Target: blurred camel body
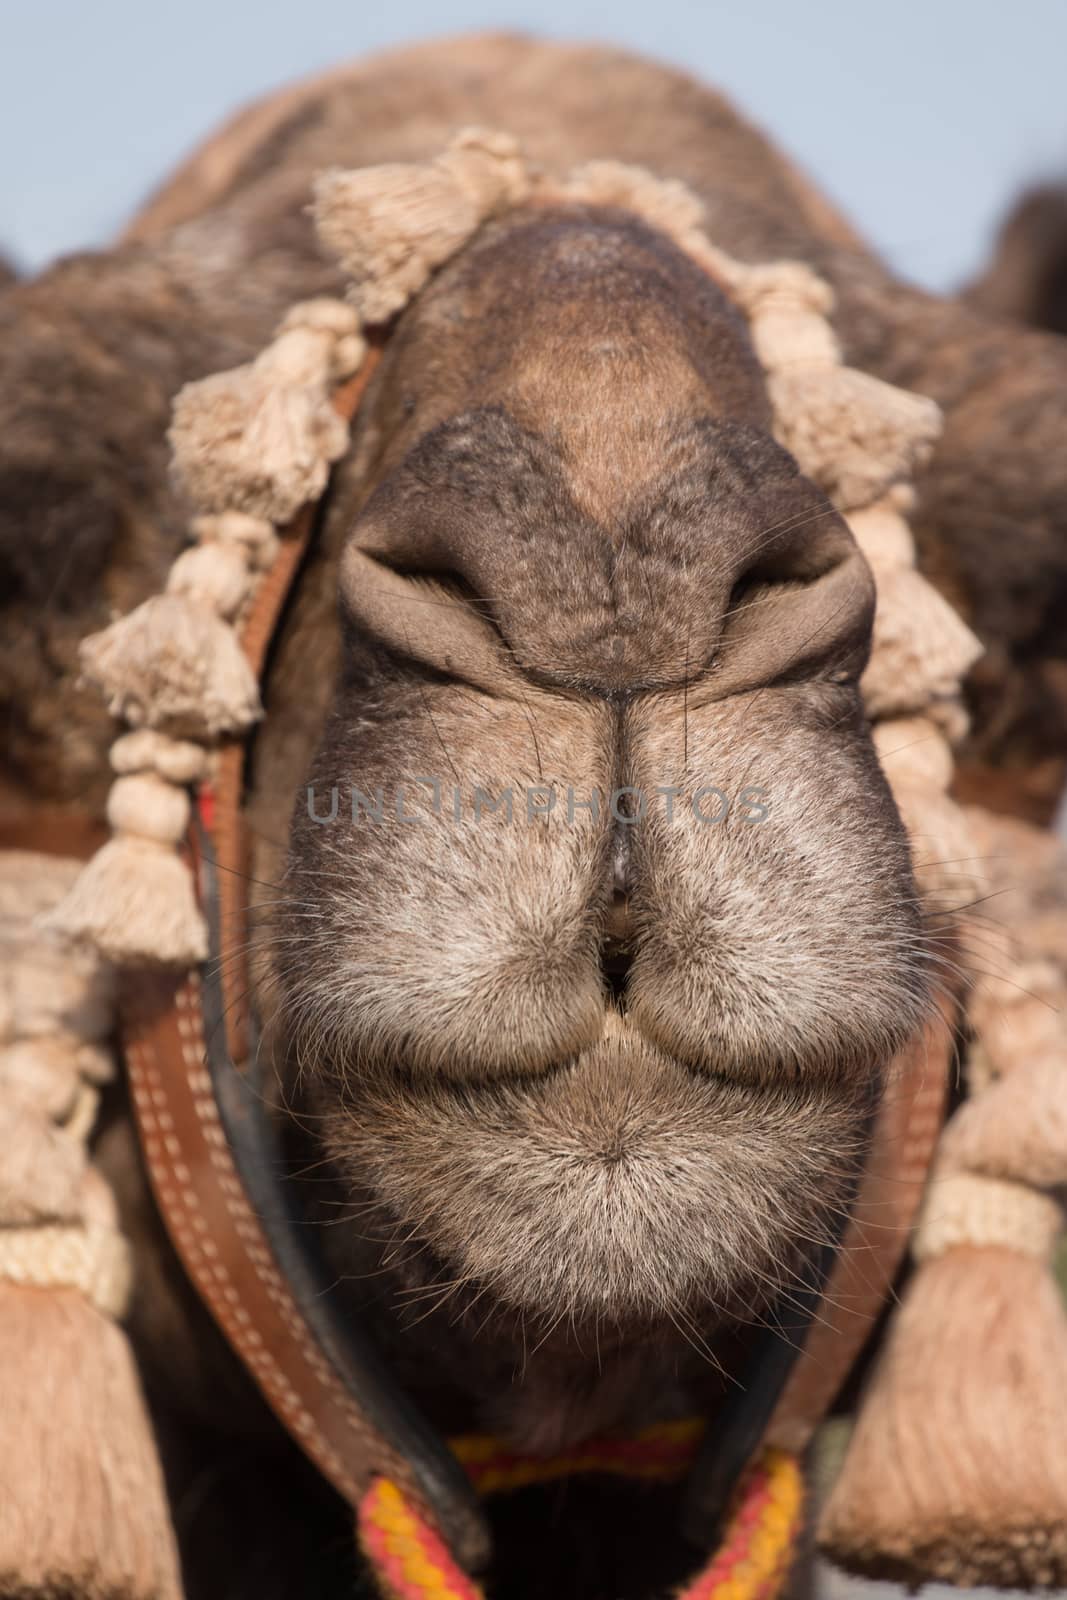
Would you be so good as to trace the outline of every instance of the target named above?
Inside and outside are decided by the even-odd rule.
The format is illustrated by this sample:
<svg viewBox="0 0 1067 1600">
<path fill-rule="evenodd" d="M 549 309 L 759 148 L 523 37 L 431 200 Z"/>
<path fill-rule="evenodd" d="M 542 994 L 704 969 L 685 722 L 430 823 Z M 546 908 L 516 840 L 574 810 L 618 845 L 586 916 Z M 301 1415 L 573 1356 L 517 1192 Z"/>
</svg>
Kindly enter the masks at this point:
<svg viewBox="0 0 1067 1600">
<path fill-rule="evenodd" d="M 998 229 L 992 258 L 982 273 L 963 292 L 969 303 L 988 315 L 1016 320 L 1037 329 L 1067 335 L 1067 183 L 1038 185 L 1025 191 L 1009 210 Z"/>
</svg>

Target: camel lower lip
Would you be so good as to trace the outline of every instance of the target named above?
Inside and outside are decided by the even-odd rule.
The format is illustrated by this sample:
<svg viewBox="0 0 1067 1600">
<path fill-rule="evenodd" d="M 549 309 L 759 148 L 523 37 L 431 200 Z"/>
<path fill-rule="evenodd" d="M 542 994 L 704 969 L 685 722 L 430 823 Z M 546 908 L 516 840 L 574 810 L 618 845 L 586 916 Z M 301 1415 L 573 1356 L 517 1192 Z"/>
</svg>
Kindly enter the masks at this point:
<svg viewBox="0 0 1067 1600">
<path fill-rule="evenodd" d="M 507 1082 L 393 1081 L 354 1089 L 334 1130 L 333 1147 L 355 1182 L 370 1189 L 403 1231 L 434 1252 L 449 1277 L 476 1282 L 502 1310 L 611 1326 L 654 1325 L 684 1306 L 723 1307 L 743 1296 L 763 1300 L 788 1262 L 812 1240 L 828 1239 L 863 1147 L 865 1117 L 861 1098 L 828 1084 L 767 1086 L 694 1071 L 658 1050 L 618 1017 L 604 1039 L 545 1074 Z"/>
<path fill-rule="evenodd" d="M 780 1101 L 794 1095 L 798 1103 L 807 1103 L 814 1094 L 825 1094 L 831 1099 L 849 1100 L 868 1090 L 878 1076 L 873 1071 L 857 1082 L 857 1075 L 814 1071 L 803 1079 L 783 1066 L 779 1074 L 769 1068 L 742 1074 L 707 1058 L 696 1061 L 683 1058 L 647 1034 L 624 1007 L 607 1003 L 604 1009 L 600 1037 L 589 1045 L 533 1068 L 528 1066 L 508 1072 L 505 1066 L 491 1076 L 472 1067 L 467 1074 L 454 1062 L 447 1078 L 395 1064 L 382 1064 L 381 1072 L 404 1093 L 414 1098 L 436 1099 L 454 1092 L 459 1102 L 483 1097 L 488 1101 L 499 1093 L 537 1095 L 547 1085 L 565 1074 L 578 1071 L 591 1052 L 606 1046 L 647 1049 L 677 1073 L 706 1084 L 717 1084 L 733 1095 L 750 1097 L 754 1105 L 770 1094 Z"/>
</svg>

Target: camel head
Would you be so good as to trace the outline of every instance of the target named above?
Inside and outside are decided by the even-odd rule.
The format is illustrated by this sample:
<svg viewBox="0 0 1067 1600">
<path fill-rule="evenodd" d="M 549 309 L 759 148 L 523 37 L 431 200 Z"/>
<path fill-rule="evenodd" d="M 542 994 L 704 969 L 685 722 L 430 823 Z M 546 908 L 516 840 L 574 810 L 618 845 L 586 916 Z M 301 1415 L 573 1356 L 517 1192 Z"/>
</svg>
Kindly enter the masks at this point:
<svg viewBox="0 0 1067 1600">
<path fill-rule="evenodd" d="M 886 1063 L 921 1020 L 928 976 L 907 843 L 872 748 L 857 684 L 870 650 L 873 578 L 842 517 L 772 435 L 768 390 L 744 320 L 703 269 L 662 232 L 615 208 L 573 205 L 524 209 L 487 229 L 422 292 L 392 334 L 358 449 L 365 475 L 339 569 L 344 649 L 330 716 L 295 805 L 274 947 L 284 1023 L 358 1220 L 346 1226 L 352 1259 L 438 1304 L 441 1316 L 517 1353 L 544 1340 L 579 1351 L 656 1341 L 758 1315 L 838 1226 Z M 538 1438 L 556 1440 L 590 1425 L 579 1416 L 539 1419 Z"/>
</svg>

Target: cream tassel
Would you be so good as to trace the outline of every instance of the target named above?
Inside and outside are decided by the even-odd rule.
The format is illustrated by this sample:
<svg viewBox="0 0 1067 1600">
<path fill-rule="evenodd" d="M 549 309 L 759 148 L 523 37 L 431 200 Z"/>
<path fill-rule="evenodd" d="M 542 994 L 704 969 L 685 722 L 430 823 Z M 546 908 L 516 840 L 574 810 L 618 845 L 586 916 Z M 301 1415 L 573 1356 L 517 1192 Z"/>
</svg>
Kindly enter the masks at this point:
<svg viewBox="0 0 1067 1600">
<path fill-rule="evenodd" d="M 396 164 L 352 170 L 333 169 L 320 176 L 315 185 L 314 215 L 321 242 L 352 278 L 351 297 L 364 321 L 380 324 L 402 308 L 427 282 L 431 274 L 468 241 L 484 221 L 496 211 L 519 202 L 528 191 L 529 180 L 514 138 L 473 127 L 460 133 L 437 160 L 424 164 Z"/>
<path fill-rule="evenodd" d="M 661 179 L 646 169 L 611 160 L 594 160 L 578 166 L 553 191 L 561 200 L 573 203 L 620 208 L 637 213 L 647 224 L 668 234 L 686 249 L 699 241 L 706 214 L 704 205 L 691 189 L 678 180 Z"/>
<path fill-rule="evenodd" d="M 114 1074 L 103 1040 L 111 1028 L 110 987 L 97 961 L 68 950 L 60 964 L 56 948 L 34 923 L 70 885 L 78 864 L 22 852 L 0 858 L 0 918 L 5 934 L 0 989 L 0 1306 L 0 1594 L 25 1598 L 76 1594 L 80 1600 L 180 1600 L 181 1586 L 170 1515 L 150 1424 L 127 1339 L 114 1320 L 127 1309 L 131 1264 L 110 1190 L 86 1158 L 99 1084 Z"/>
<path fill-rule="evenodd" d="M 102 632 L 88 637 L 80 647 L 84 675 L 104 692 L 111 714 L 136 726 L 146 726 L 174 735 L 198 740 L 246 730 L 261 714 L 257 684 L 232 629 L 210 610 L 179 593 L 154 596 Z"/>
<path fill-rule="evenodd" d="M 960 617 L 926 579 L 913 569 L 876 576 L 878 595 L 871 660 L 860 685 L 869 714 L 875 718 L 920 712 L 932 702 L 950 699 L 958 693 L 960 682 L 982 653 L 982 646 Z"/>
<path fill-rule="evenodd" d="M 195 902 L 189 870 L 177 855 L 133 838 L 120 838 L 105 844 L 89 862 L 71 895 L 44 925 L 73 940 L 87 943 L 116 964 L 165 966 L 183 968 L 206 959 L 208 948 L 207 930 Z"/>
<path fill-rule="evenodd" d="M 823 488 L 840 510 L 847 511 L 869 504 L 897 482 L 906 479 L 929 458 L 941 430 L 941 413 L 933 401 L 892 386 L 855 369 L 840 366 L 830 377 L 824 367 L 795 368 L 772 372 L 767 383 L 776 412 L 781 419 L 776 436 L 794 456 L 803 473 Z"/>
<path fill-rule="evenodd" d="M 81 1209 L 81 1188 L 88 1161 L 83 1144 L 47 1119 L 43 1111 L 6 1099 L 0 1104 L 0 1147 L 5 1152 L 0 1167 L 0 1251 L 8 1229 L 20 1230 L 30 1224 L 78 1221 Z"/>
<path fill-rule="evenodd" d="M 331 466 L 347 449 L 348 427 L 330 402 L 333 386 L 357 368 L 365 352 L 355 311 L 339 302 L 321 301 L 292 309 L 276 339 L 250 364 L 187 385 L 176 397 L 170 434 L 175 481 L 200 511 L 215 513 L 238 511 L 278 523 L 288 523 L 303 504 L 322 495 Z"/>
<path fill-rule="evenodd" d="M 81 1050 L 64 1037 L 43 1037 L 19 1039 L 0 1048 L 0 1116 L 4 1107 L 30 1106 L 56 1124 L 64 1122 L 73 1114 L 86 1059 Z M 106 1053 L 102 1052 L 102 1060 L 110 1070 Z"/>
<path fill-rule="evenodd" d="M 88 862 L 69 894 L 43 925 L 75 941 L 88 943 L 115 964 L 141 964 L 182 967 L 207 959 L 208 941 L 206 926 L 196 902 L 191 874 L 174 847 L 183 839 L 189 818 L 189 802 L 185 791 L 146 774 L 120 778 L 111 788 L 107 815 L 116 835 Z"/>
<path fill-rule="evenodd" d="M 116 774 L 124 775 L 151 771 L 173 784 L 184 785 L 195 783 L 204 777 L 209 765 L 209 754 L 202 746 L 191 741 L 176 740 L 149 729 L 140 729 L 117 738 L 110 751 L 110 763 Z"/>
<path fill-rule="evenodd" d="M 118 1321 L 127 1312 L 132 1281 L 129 1247 L 119 1229 L 112 1195 L 100 1174 L 86 1165 L 84 1142 L 91 1130 L 91 1116 L 80 1131 L 73 1128 L 48 1130 L 80 1148 L 81 1170 L 62 1214 L 55 1212 L 37 1191 L 24 1219 L 0 1213 L 0 1281 L 42 1288 L 76 1288 L 104 1314 Z"/>
<path fill-rule="evenodd" d="M 1053 1200 L 1014 1185 L 1018 1204 L 1007 1205 L 1001 1188 L 977 1204 L 973 1193 L 967 1197 L 968 1214 L 955 1214 L 941 1254 L 928 1242 L 925 1259 L 892 1323 L 886 1347 L 872 1377 L 842 1468 L 818 1527 L 819 1546 L 851 1568 L 916 1584 L 935 1578 L 960 1585 L 1063 1586 L 1067 1578 L 1067 1316 L 1044 1253 L 1058 1221 Z M 938 1185 L 930 1194 L 931 1216 L 937 1218 Z"/>
<path fill-rule="evenodd" d="M 171 568 L 167 582 L 167 592 L 186 596 L 229 620 L 236 616 L 252 588 L 252 578 L 246 553 L 234 544 L 216 542 L 197 546 L 181 553 Z"/>
<path fill-rule="evenodd" d="M 872 730 L 872 738 L 881 764 L 894 791 L 901 785 L 941 793 L 947 792 L 952 782 L 954 767 L 952 750 L 941 729 L 927 717 L 916 716 L 896 718 L 876 724 Z"/>
<path fill-rule="evenodd" d="M 242 513 L 230 511 L 214 516 L 203 516 L 194 518 L 191 526 L 194 537 L 203 545 L 218 543 L 226 545 L 233 544 L 242 550 L 252 568 L 258 572 L 269 570 L 278 553 L 280 541 L 271 522 Z"/>
<path fill-rule="evenodd" d="M 941 1140 L 937 1175 L 930 1185 L 914 1251 L 919 1264 L 872 1377 L 842 1470 L 819 1526 L 820 1544 L 848 1566 L 918 1582 L 933 1576 L 959 1584 L 1063 1587 L 1067 1577 L 1067 1317 L 1050 1265 L 1064 1220 L 1054 1195 L 1067 1183 L 1067 982 L 1046 963 L 1045 997 L 1026 992 L 1026 982 L 1042 964 L 1011 961 L 1003 978 L 982 977 L 977 985 L 1015 993 L 1014 1007 L 971 1006 L 980 1058 L 1002 1075 L 958 1109 Z"/>
<path fill-rule="evenodd" d="M 960 684 L 981 653 L 981 644 L 939 593 L 915 569 L 914 540 L 903 512 L 910 509 L 914 497 L 910 489 L 899 484 L 878 501 L 849 515 L 849 526 L 875 577 L 878 591 L 871 660 L 860 684 L 868 714 L 876 719 L 922 713 L 932 716 L 956 739 L 965 731 L 966 719 L 960 697 Z"/>
<path fill-rule="evenodd" d="M 74 1288 L 43 1288 L 0 1282 L 0 1371 L 4 1372 L 3 1437 L 6 1442 L 0 1453 L 0 1594 L 19 1597 L 78 1596 L 78 1600 L 181 1600 L 181 1583 L 170 1513 L 152 1431 L 131 1352 L 122 1330 Z"/>
<path fill-rule="evenodd" d="M 979 1180 L 1011 1180 L 1016 1173 L 1025 1173 L 1029 1184 L 1048 1189 L 1067 1188 L 1067 1053 L 1063 1038 L 1063 1018 L 1059 1014 L 1049 1019 L 1051 1027 L 1058 1023 L 1061 1036 L 1054 1046 L 1050 1043 L 1044 1058 L 1030 1059 L 958 1109 L 947 1130 L 941 1144 L 942 1163 L 947 1171 L 984 1175 Z"/>
<path fill-rule="evenodd" d="M 120 776 L 109 793 L 108 818 L 115 836 L 87 863 L 68 894 L 45 923 L 66 938 L 96 948 L 112 962 L 184 967 L 205 958 L 208 946 L 207 930 L 197 905 L 189 868 L 175 850 L 185 836 L 191 810 L 184 786 L 203 778 L 209 761 L 207 750 L 191 741 L 176 741 L 147 728 L 121 736 L 111 748 L 111 765 Z"/>
<path fill-rule="evenodd" d="M 48 918 L 48 927 L 97 948 L 116 964 L 187 967 L 206 958 L 209 942 L 188 869 L 178 853 L 190 817 L 185 786 L 203 780 L 209 765 L 208 743 L 243 732 L 262 714 L 257 684 L 233 627 L 281 546 L 273 520 L 288 520 L 303 502 L 322 492 L 330 464 L 346 447 L 349 430 L 331 403 L 332 387 L 352 373 L 366 354 L 357 316 L 344 302 L 324 298 L 299 303 L 285 316 L 274 341 L 252 364 L 187 386 L 176 400 L 172 436 L 177 476 L 207 514 L 193 523 L 196 544 L 176 558 L 165 591 L 81 644 L 83 673 L 104 692 L 111 712 L 137 730 L 117 739 L 111 761 L 117 775 L 107 810 L 114 836 L 88 864 L 70 892 Z"/>
</svg>

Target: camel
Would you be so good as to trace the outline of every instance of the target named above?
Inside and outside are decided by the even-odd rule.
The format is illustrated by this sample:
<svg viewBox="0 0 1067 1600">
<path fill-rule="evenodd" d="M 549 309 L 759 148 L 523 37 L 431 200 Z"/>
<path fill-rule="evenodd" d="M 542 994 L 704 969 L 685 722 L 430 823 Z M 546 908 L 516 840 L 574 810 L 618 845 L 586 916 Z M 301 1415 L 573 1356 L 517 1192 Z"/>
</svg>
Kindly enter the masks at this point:
<svg viewBox="0 0 1067 1600">
<path fill-rule="evenodd" d="M 799 1285 L 813 1244 L 833 1246 L 859 1177 L 886 1072 L 937 1007 L 940 951 L 860 693 L 875 619 L 876 580 L 830 490 L 775 436 L 774 394 L 737 307 L 655 212 L 590 185 L 498 207 L 398 301 L 363 302 L 384 336 L 377 368 L 335 458 L 317 535 L 269 656 L 249 787 L 251 970 L 288 1158 L 344 1308 L 386 1350 L 396 1383 L 441 1434 L 482 1428 L 520 1454 L 567 1454 L 593 1436 L 717 1413 L 756 1324 Z M 215 515 L 262 516 L 254 497 L 226 510 L 210 476 L 219 458 L 189 444 L 186 476 L 167 467 L 175 397 L 255 360 L 293 307 L 343 297 L 354 273 L 345 247 L 344 171 L 432 163 L 464 127 L 503 129 L 540 179 L 608 162 L 699 203 L 705 236 L 737 263 L 800 262 L 832 291 L 831 324 L 844 364 L 942 408 L 944 432 L 916 455 L 913 525 L 919 566 L 985 647 L 942 724 L 956 743 L 955 797 L 1031 822 L 1048 822 L 1067 768 L 1067 666 L 1058 619 L 1067 596 L 1066 346 L 897 281 L 807 179 L 721 96 L 677 71 L 609 49 L 491 35 L 406 49 L 349 66 L 242 113 L 162 188 L 111 250 L 67 259 L 0 296 L 0 561 L 3 565 L 4 816 L 103 819 L 116 717 L 79 673 L 79 645 L 160 591 L 185 542 L 190 498 Z M 337 1506 L 278 1434 L 179 1271 L 156 1215 L 118 1088 L 94 1144 L 134 1246 L 135 1288 L 127 1325 L 156 1422 L 189 1598 L 242 1591 L 240 1550 L 257 1543 L 256 1592 L 353 1582 Z M 554 1490 L 496 1513 L 496 1594 L 651 1595 L 687 1575 L 667 1493 L 581 1487 L 551 1549 L 535 1531 L 565 1506 Z M 691 765 L 727 804 L 721 827 L 687 805 Z M 323 171 L 334 171 L 339 219 L 315 229 L 309 202 Z M 365 814 L 404 791 L 392 826 Z M 658 803 L 681 771 L 677 814 Z"/>
</svg>

